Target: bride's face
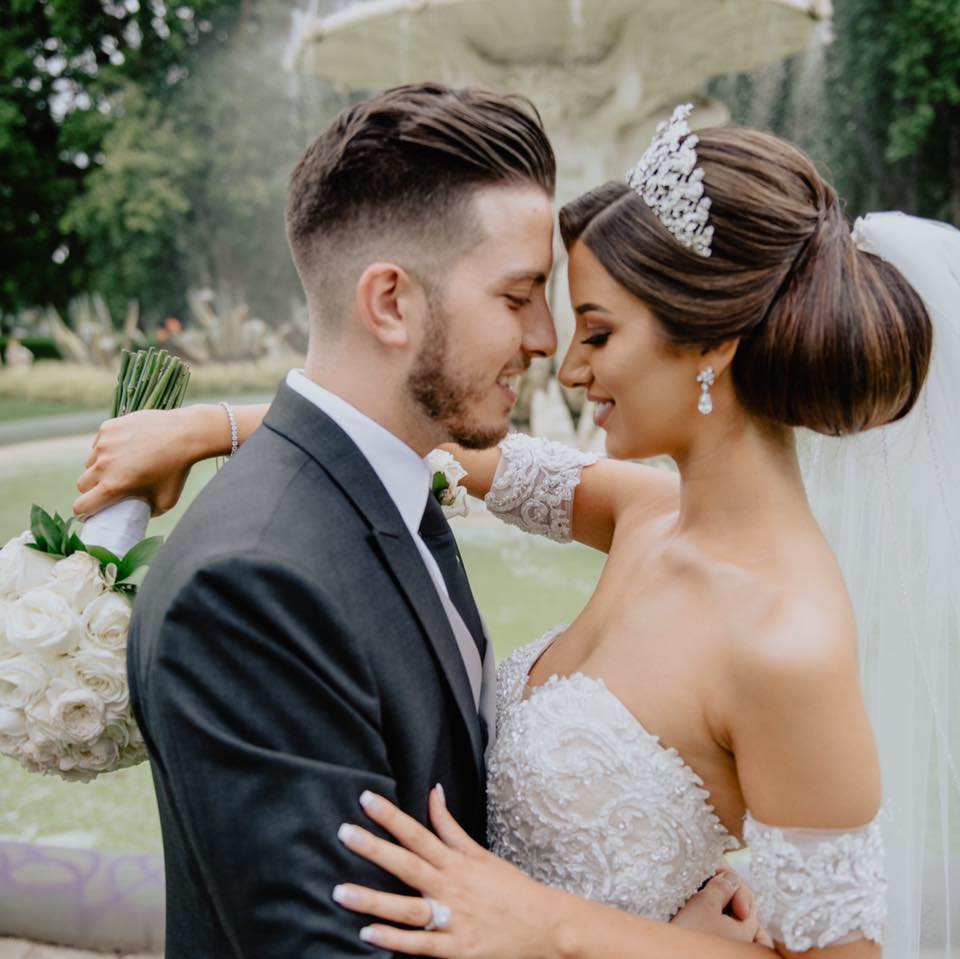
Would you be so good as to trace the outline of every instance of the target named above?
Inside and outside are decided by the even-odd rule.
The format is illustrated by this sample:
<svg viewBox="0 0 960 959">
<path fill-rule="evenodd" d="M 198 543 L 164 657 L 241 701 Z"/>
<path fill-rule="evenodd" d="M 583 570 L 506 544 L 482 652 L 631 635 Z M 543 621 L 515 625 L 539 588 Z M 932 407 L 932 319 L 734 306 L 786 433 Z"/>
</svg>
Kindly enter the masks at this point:
<svg viewBox="0 0 960 959">
<path fill-rule="evenodd" d="M 637 459 L 663 454 L 678 456 L 686 446 L 696 423 L 699 388 L 695 377 L 703 363 L 697 350 L 682 350 L 669 346 L 654 313 L 613 279 L 585 244 L 579 241 L 571 249 L 569 259 L 570 293 L 576 319 L 574 338 L 558 375 L 566 387 L 584 387 L 590 399 L 597 403 L 596 421 L 606 432 L 606 451 L 614 458 Z"/>
</svg>

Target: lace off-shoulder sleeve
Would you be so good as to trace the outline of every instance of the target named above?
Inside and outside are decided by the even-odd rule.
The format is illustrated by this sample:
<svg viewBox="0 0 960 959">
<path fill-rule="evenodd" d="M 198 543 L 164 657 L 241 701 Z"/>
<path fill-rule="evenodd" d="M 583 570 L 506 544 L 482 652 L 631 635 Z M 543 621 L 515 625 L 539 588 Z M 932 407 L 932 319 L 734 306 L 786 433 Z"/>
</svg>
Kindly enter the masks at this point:
<svg viewBox="0 0 960 959">
<path fill-rule="evenodd" d="M 492 485 L 485 498 L 486 507 L 502 520 L 527 532 L 539 534 L 558 542 L 568 542 L 571 537 L 571 521 L 574 490 L 579 483 L 582 469 L 597 462 L 599 458 L 596 454 L 585 453 L 560 443 L 513 432 L 500 442 L 501 458 Z"/>
<path fill-rule="evenodd" d="M 783 943 L 792 951 L 799 952 L 852 942 L 864 938 L 881 943 L 886 915 L 886 874 L 879 816 L 865 826 L 850 830 L 779 828 L 760 823 L 747 813 L 743 838 L 751 849 L 750 876 L 755 894 L 759 919 L 774 940 Z"/>
</svg>

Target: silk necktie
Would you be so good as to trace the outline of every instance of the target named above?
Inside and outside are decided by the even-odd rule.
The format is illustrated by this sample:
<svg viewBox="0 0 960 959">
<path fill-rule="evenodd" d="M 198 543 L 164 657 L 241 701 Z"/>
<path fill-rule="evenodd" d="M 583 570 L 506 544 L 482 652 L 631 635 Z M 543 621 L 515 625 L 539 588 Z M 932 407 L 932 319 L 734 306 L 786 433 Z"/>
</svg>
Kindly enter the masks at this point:
<svg viewBox="0 0 960 959">
<path fill-rule="evenodd" d="M 469 583 L 453 533 L 440 505 L 431 492 L 428 496 L 424 515 L 419 528 L 421 538 L 436 560 L 451 600 L 472 635 L 482 662 L 486 649 L 486 641 L 480 615 L 470 589 Z"/>
</svg>

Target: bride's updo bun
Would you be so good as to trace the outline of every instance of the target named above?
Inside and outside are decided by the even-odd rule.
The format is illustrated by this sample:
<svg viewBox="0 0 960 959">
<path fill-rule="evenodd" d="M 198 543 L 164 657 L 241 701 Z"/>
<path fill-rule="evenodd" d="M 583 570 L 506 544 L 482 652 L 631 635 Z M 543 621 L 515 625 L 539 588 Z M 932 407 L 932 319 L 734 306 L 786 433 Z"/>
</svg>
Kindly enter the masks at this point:
<svg viewBox="0 0 960 959">
<path fill-rule="evenodd" d="M 847 434 L 893 421 L 908 413 L 919 395 L 929 364 L 933 329 L 921 300 L 897 270 L 855 246 L 836 194 L 801 151 L 775 136 L 744 128 L 715 128 L 699 131 L 697 149 L 714 229 L 711 257 L 702 257 L 680 245 L 627 183 L 610 182 L 566 205 L 560 212 L 560 228 L 568 250 L 581 239 L 615 280 L 654 311 L 670 345 L 708 348 L 737 337 L 740 341 L 731 369 L 735 386 L 743 406 L 756 416 L 829 434 Z"/>
</svg>

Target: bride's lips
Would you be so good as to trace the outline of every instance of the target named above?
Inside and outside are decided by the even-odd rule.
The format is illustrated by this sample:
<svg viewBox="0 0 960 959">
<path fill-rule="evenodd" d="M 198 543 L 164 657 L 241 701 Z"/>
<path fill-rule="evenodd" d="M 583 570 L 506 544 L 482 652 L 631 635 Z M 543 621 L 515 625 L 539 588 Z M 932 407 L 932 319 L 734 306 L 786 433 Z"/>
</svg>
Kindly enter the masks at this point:
<svg viewBox="0 0 960 959">
<path fill-rule="evenodd" d="M 597 427 L 604 427 L 610 416 L 615 406 L 614 400 L 594 400 L 595 407 L 594 410 L 594 421 Z"/>
</svg>

